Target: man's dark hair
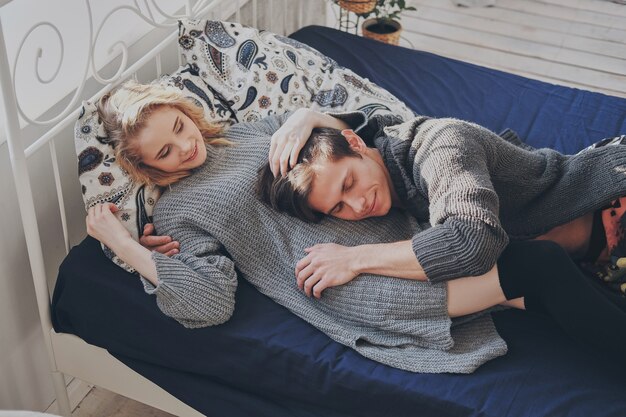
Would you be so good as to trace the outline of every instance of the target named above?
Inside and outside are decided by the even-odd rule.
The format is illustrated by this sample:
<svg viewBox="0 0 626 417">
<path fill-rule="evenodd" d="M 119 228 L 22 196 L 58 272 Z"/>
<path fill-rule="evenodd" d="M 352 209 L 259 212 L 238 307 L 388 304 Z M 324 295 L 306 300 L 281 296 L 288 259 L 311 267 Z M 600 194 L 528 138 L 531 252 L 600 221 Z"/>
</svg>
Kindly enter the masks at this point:
<svg viewBox="0 0 626 417">
<path fill-rule="evenodd" d="M 331 128 L 315 128 L 300 153 L 295 167 L 284 176 L 279 175 L 275 177 L 271 171 L 269 163 L 263 166 L 259 171 L 257 186 L 257 192 L 258 198 L 277 211 L 286 213 L 306 221 L 319 222 L 324 214 L 313 210 L 308 204 L 308 198 L 316 171 L 319 167 L 317 163 L 327 161 L 334 162 L 347 157 L 360 157 L 360 154 L 353 150 L 339 130 Z"/>
</svg>

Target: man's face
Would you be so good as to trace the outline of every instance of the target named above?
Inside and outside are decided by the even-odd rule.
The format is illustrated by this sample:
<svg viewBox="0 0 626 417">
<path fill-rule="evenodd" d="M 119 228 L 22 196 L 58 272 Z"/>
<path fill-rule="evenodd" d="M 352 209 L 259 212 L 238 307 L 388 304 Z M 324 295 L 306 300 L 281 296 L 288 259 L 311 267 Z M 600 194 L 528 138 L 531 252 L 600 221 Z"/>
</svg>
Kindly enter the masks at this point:
<svg viewBox="0 0 626 417">
<path fill-rule="evenodd" d="M 359 152 L 361 157 L 345 157 L 337 161 L 316 161 L 316 172 L 311 185 L 311 189 L 308 199 L 308 203 L 311 208 L 324 214 L 346 220 L 360 220 L 370 217 L 383 216 L 388 213 L 392 205 L 392 197 L 386 169 L 382 162 L 372 157 L 371 152 Z"/>
</svg>

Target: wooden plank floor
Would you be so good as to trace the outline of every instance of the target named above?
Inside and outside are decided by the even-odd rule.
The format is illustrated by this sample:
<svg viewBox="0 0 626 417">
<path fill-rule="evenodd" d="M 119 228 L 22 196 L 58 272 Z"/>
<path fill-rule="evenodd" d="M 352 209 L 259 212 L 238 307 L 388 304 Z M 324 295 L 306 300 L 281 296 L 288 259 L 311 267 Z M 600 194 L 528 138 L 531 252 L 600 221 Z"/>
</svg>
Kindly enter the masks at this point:
<svg viewBox="0 0 626 417">
<path fill-rule="evenodd" d="M 174 417 L 173 415 L 146 405 L 108 391 L 101 388 L 95 387 L 89 393 L 81 402 L 73 412 L 73 417 Z"/>
<path fill-rule="evenodd" d="M 402 45 L 557 84 L 571 86 L 626 97 L 626 6 L 603 0 L 497 0 L 494 7 L 456 7 L 451 0 L 411 0 L 418 10 L 404 13 L 402 20 L 404 28 Z"/>
</svg>

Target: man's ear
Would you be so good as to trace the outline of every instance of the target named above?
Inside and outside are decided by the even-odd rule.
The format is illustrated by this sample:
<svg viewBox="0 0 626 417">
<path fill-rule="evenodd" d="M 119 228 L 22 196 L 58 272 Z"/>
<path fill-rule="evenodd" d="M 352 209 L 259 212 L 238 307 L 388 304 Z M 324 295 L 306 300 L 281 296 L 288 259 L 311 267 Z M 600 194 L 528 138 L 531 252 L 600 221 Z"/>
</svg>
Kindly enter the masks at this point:
<svg viewBox="0 0 626 417">
<path fill-rule="evenodd" d="M 352 149 L 360 153 L 362 153 L 367 147 L 365 143 L 353 130 L 349 129 L 341 130 L 341 133 L 349 144 Z"/>
</svg>

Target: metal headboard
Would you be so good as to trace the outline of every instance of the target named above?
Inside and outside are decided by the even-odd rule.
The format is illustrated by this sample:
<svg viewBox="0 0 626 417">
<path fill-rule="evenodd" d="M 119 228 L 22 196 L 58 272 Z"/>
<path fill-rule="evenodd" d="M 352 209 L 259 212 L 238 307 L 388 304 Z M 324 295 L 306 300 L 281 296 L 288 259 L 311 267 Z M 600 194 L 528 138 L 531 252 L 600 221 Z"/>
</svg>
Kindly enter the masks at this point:
<svg viewBox="0 0 626 417">
<path fill-rule="evenodd" d="M 22 107 L 17 92 L 16 69 L 24 47 L 31 34 L 43 26 L 55 33 L 60 43 L 61 58 L 51 76 L 45 77 L 41 75 L 39 64 L 42 53 L 42 47 L 37 48 L 35 60 L 35 75 L 39 84 L 55 83 L 64 57 L 64 44 L 61 32 L 54 24 L 45 21 L 37 23 L 30 28 L 19 44 L 15 61 L 9 62 L 1 15 L 0 20 L 0 85 L 8 147 L 26 241 L 41 323 L 54 381 L 59 412 L 68 417 L 71 413 L 63 372 L 99 385 L 108 383 L 93 372 L 75 368 L 79 352 L 88 358 L 92 353 L 109 362 L 111 367 L 120 366 L 106 352 L 87 344 L 76 337 L 54 333 L 51 322 L 50 296 L 40 233 L 28 164 L 28 159 L 47 146 L 51 161 L 66 254 L 70 247 L 70 234 L 68 230 L 68 221 L 55 139 L 59 134 L 74 124 L 78 116 L 82 100 L 94 101 L 128 78 L 135 76 L 149 65 L 154 65 L 153 70 L 157 77 L 163 73 L 166 64 L 173 69 L 181 64 L 178 53 L 178 63 L 164 62 L 162 55 L 166 49 L 174 44 L 177 38 L 177 19 L 208 17 L 240 21 L 243 7 L 251 8 L 250 19 L 246 23 L 256 27 L 258 16 L 258 0 L 188 0 L 179 12 L 171 15 L 164 12 L 155 0 L 129 0 L 128 4 L 112 8 L 99 25 L 95 27 L 93 11 L 89 0 L 85 0 L 89 25 L 89 52 L 87 61 L 84 65 L 83 77 L 62 110 L 51 117 L 30 117 Z M 96 66 L 94 55 L 104 26 L 111 23 L 119 13 L 130 13 L 153 27 L 152 31 L 167 30 L 167 34 L 144 51 L 139 59 L 133 59 L 133 46 L 119 39 L 111 48 L 112 52 L 117 53 L 119 65 L 112 76 L 106 78 Z M 119 389 L 120 393 L 147 402 L 158 392 L 143 381 L 145 391 Z M 20 119 L 28 125 L 46 127 L 45 133 L 30 138 L 20 124 Z M 190 413 L 195 411 L 179 405 L 161 402 L 154 405 L 167 411 Z M 265 5 L 270 17 L 278 6 L 284 11 L 288 0 L 266 0 Z M 74 349 L 73 360 L 64 360 L 64 349 Z M 285 27 L 285 12 L 283 12 L 283 27 Z M 301 18 L 302 14 L 299 10 L 296 15 Z M 0 5 L 5 5 L 8 1 L 1 1 Z"/>
</svg>

